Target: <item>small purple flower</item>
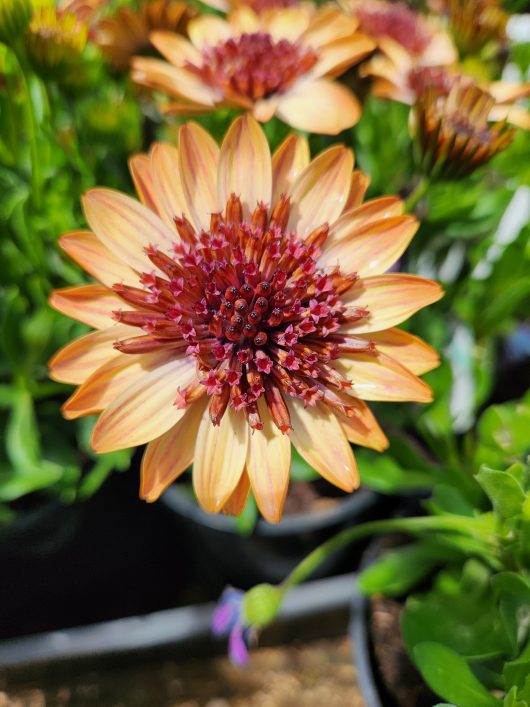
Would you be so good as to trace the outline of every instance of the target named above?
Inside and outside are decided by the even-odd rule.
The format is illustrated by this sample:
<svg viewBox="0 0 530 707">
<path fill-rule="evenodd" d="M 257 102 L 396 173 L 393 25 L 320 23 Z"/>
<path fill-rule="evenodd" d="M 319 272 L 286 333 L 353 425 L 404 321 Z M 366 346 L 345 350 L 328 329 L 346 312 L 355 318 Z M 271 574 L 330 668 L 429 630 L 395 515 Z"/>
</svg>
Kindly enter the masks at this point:
<svg viewBox="0 0 530 707">
<path fill-rule="evenodd" d="M 251 631 L 250 627 L 245 625 L 243 618 L 243 599 L 246 593 L 228 586 L 222 594 L 212 617 L 212 631 L 215 636 L 229 636 L 228 649 L 230 660 L 237 666 L 245 665 L 248 660 L 248 647 Z"/>
</svg>

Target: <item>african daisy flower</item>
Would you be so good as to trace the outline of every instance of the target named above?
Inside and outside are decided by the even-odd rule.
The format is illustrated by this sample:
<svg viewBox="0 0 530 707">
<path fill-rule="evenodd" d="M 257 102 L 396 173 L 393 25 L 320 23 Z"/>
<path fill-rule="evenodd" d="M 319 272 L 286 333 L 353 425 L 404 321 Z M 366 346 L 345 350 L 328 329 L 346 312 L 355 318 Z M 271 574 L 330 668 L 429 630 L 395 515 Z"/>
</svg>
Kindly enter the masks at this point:
<svg viewBox="0 0 530 707">
<path fill-rule="evenodd" d="M 274 9 L 259 15 L 247 7 L 241 7 L 224 19 L 210 15 L 201 16 L 190 21 L 188 28 L 189 41 L 173 34 L 157 32 L 151 35 L 152 42 L 170 63 L 155 59 L 137 58 L 132 63 L 132 77 L 137 83 L 165 93 L 177 100 L 162 109 L 169 114 L 190 114 L 215 110 L 220 107 L 231 107 L 251 111 L 255 118 L 265 123 L 275 115 L 295 128 L 325 134 L 335 134 L 357 123 L 361 113 L 360 105 L 350 90 L 332 80 L 372 51 L 374 44 L 369 38 L 356 32 L 357 21 L 330 7 L 314 11 L 304 7 Z"/>
<path fill-rule="evenodd" d="M 178 148 L 157 143 L 149 153 L 131 158 L 131 171 L 142 203 L 111 189 L 92 189 L 83 197 L 84 210 L 91 232 L 75 232 L 62 237 L 61 247 L 100 282 L 52 292 L 51 303 L 57 310 L 97 329 L 60 350 L 49 365 L 53 379 L 79 385 L 62 409 L 68 419 L 99 412 L 91 443 L 101 453 L 148 443 L 141 466 L 141 497 L 151 502 L 193 462 L 193 482 L 198 501 L 207 512 L 241 512 L 251 487 L 263 516 L 274 522 L 280 519 L 289 481 L 291 445 L 327 480 L 348 492 L 358 487 L 358 475 L 350 441 L 382 451 L 388 442 L 364 400 L 429 402 L 431 389 L 417 376 L 437 366 L 437 354 L 420 339 L 394 327 L 419 309 L 441 298 L 437 283 L 407 274 L 384 274 L 406 249 L 419 225 L 395 196 L 362 202 L 368 180 L 358 171 L 353 172 L 353 153 L 337 144 L 310 161 L 306 139 L 291 134 L 271 157 L 264 132 L 250 115 L 238 118 L 229 129 L 220 149 L 207 132 L 192 122 L 181 127 Z"/>
</svg>

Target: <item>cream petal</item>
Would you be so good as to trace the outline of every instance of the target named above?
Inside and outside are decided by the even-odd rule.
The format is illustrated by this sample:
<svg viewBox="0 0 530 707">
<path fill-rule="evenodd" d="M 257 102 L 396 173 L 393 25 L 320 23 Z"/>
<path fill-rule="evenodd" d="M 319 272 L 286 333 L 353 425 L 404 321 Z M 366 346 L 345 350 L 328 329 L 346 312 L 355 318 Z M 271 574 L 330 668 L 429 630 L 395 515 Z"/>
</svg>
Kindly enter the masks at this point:
<svg viewBox="0 0 530 707">
<path fill-rule="evenodd" d="M 151 159 L 149 155 L 143 154 L 137 154 L 130 158 L 128 162 L 131 175 L 138 195 L 141 202 L 148 208 L 160 215 L 157 203 L 153 180 Z"/>
<path fill-rule="evenodd" d="M 488 84 L 487 90 L 495 99 L 497 104 L 510 104 L 517 100 L 530 96 L 530 83 L 524 83 L 500 81 L 496 81 Z"/>
<path fill-rule="evenodd" d="M 247 214 L 253 211 L 259 200 L 270 206 L 272 190 L 272 179 L 271 156 L 267 140 L 263 131 L 254 118 L 248 115 L 244 115 L 233 122 L 228 131 L 221 146 L 218 177 L 218 194 L 220 204 L 225 205 L 233 192 L 240 197 L 244 209 Z"/>
<path fill-rule="evenodd" d="M 303 34 L 301 39 L 304 44 L 317 49 L 342 37 L 349 37 L 354 34 L 358 26 L 358 21 L 353 17 L 345 15 L 337 9 L 329 6 L 322 8 L 315 13 L 308 28 Z"/>
<path fill-rule="evenodd" d="M 397 273 L 364 278 L 357 283 L 341 297 L 342 301 L 349 306 L 365 308 L 370 312 L 368 317 L 357 322 L 351 323 L 342 328 L 342 332 L 354 335 L 382 331 L 399 324 L 406 320 L 422 308 L 439 300 L 443 295 L 442 289 L 436 282 L 416 276 Z"/>
<path fill-rule="evenodd" d="M 118 356 L 119 352 L 113 348 L 114 342 L 121 338 L 125 338 L 130 335 L 134 328 L 119 324 L 90 333 L 72 341 L 60 349 L 49 362 L 49 377 L 62 383 L 81 384 L 96 370 L 110 360 Z"/>
<path fill-rule="evenodd" d="M 182 36 L 173 32 L 161 31 L 156 31 L 150 34 L 150 41 L 167 60 L 175 66 L 180 67 L 185 66 L 187 62 L 192 63 L 199 67 L 202 63 L 202 57 L 201 53 L 195 46 Z"/>
<path fill-rule="evenodd" d="M 327 44 L 320 49 L 318 56 L 318 61 L 312 71 L 312 75 L 317 76 L 321 76 L 336 77 L 340 75 L 348 68 L 356 64 L 374 50 L 376 46 L 372 39 L 365 35 L 358 33 L 351 36 L 341 38 Z"/>
<path fill-rule="evenodd" d="M 277 42 L 285 39 L 291 42 L 296 42 L 305 30 L 309 27 L 310 21 L 310 11 L 304 7 L 297 7 L 296 6 L 283 8 L 279 11 L 266 13 L 262 16 L 264 28 L 273 38 Z"/>
<path fill-rule="evenodd" d="M 83 205 L 86 218 L 91 228 L 112 253 L 140 272 L 152 267 L 144 251 L 146 247 L 153 244 L 165 249 L 171 248 L 176 239 L 175 235 L 162 221 L 158 216 L 136 200 L 115 190 L 96 188 L 88 191 L 83 198 Z"/>
<path fill-rule="evenodd" d="M 256 101 L 252 107 L 252 116 L 258 121 L 264 123 L 269 121 L 275 114 L 279 101 L 278 97 L 276 95 L 272 95 L 271 97 Z"/>
<path fill-rule="evenodd" d="M 278 105 L 277 116 L 291 126 L 299 130 L 329 135 L 335 135 L 344 130 L 350 128 L 357 123 L 361 115 L 361 106 L 353 94 L 347 87 L 332 80 L 324 78 L 317 78 L 298 81 L 290 91 L 283 95 Z"/>
<path fill-rule="evenodd" d="M 304 137 L 291 133 L 281 144 L 275 151 L 272 157 L 272 180 L 273 184 L 272 203 L 275 204 L 282 194 L 286 194 L 290 189 L 295 181 L 298 177 L 310 163 L 310 154 L 308 140 Z"/>
<path fill-rule="evenodd" d="M 95 370 L 63 405 L 62 410 L 64 417 L 70 419 L 101 412 L 129 387 L 135 383 L 147 372 L 167 361 L 171 355 L 169 352 L 139 355 L 124 354 L 115 352 L 119 354 L 108 360 Z"/>
<path fill-rule="evenodd" d="M 94 428 L 91 443 L 97 454 L 136 446 L 151 441 L 162 434 L 179 421 L 186 410 L 177 407 L 174 403 L 180 389 L 191 383 L 195 377 L 195 364 L 193 359 L 185 356 L 172 359 L 150 371 L 146 372 L 136 383 L 128 388 L 109 405 L 100 416 Z"/>
<path fill-rule="evenodd" d="M 370 200 L 358 207 L 350 211 L 344 212 L 331 228 L 323 250 L 331 249 L 344 239 L 349 237 L 360 228 L 368 224 L 395 216 L 401 215 L 404 209 L 404 203 L 397 197 L 391 196 L 387 196 Z"/>
<path fill-rule="evenodd" d="M 492 107 L 488 116 L 488 121 L 506 121 L 511 124 L 526 130 L 530 130 L 530 112 L 524 108 L 519 106 L 497 105 Z"/>
<path fill-rule="evenodd" d="M 409 214 L 381 219 L 357 228 L 354 221 L 350 235 L 346 235 L 347 230 L 346 215 L 341 225 L 342 238 L 332 238 L 330 244 L 325 244 L 320 260 L 321 264 L 330 267 L 340 266 L 342 272 L 356 272 L 362 277 L 380 274 L 386 272 L 401 256 L 411 241 L 419 226 L 417 220 Z"/>
<path fill-rule="evenodd" d="M 230 13 L 228 20 L 230 24 L 232 35 L 237 36 L 243 33 L 251 33 L 258 32 L 263 30 L 262 21 L 254 11 L 248 6 L 242 4 Z"/>
<path fill-rule="evenodd" d="M 351 406 L 353 406 L 355 414 L 350 418 L 340 414 L 336 415 L 349 442 L 361 446 L 370 448 L 379 451 L 383 451 L 388 448 L 389 442 L 386 436 L 376 420 L 368 406 L 362 401 L 356 398 L 351 398 Z"/>
<path fill-rule="evenodd" d="M 289 409 L 293 430 L 290 434 L 291 441 L 301 456 L 319 473 L 328 481 L 345 491 L 350 492 L 359 486 L 359 478 L 354 455 L 337 418 L 329 409 L 321 406 L 304 408 L 303 403 L 297 399 L 289 397 L 286 401 Z"/>
<path fill-rule="evenodd" d="M 109 288 L 116 283 L 123 283 L 138 287 L 139 276 L 135 271 L 118 258 L 90 231 L 78 231 L 63 235 L 59 240 L 59 246 L 89 274 Z"/>
<path fill-rule="evenodd" d="M 222 511 L 228 515 L 237 516 L 242 513 L 247 503 L 250 492 L 250 483 L 247 472 L 244 471 L 234 491 L 224 505 Z"/>
<path fill-rule="evenodd" d="M 211 214 L 219 210 L 217 199 L 217 172 L 219 160 L 219 147 L 210 135 L 201 127 L 195 123 L 189 122 L 180 128 L 179 137 L 179 162 L 181 183 L 187 206 L 187 212 L 198 230 L 209 228 Z"/>
<path fill-rule="evenodd" d="M 175 147 L 162 143 L 157 143 L 152 147 L 151 155 L 153 179 L 160 212 L 163 216 L 165 222 L 171 225 L 172 229 L 175 229 L 174 222 L 175 217 L 180 217 L 184 214 L 187 215 L 187 205 L 180 176 L 179 152 Z M 174 240 L 178 240 L 178 236 L 175 230 Z"/>
<path fill-rule="evenodd" d="M 377 350 L 393 358 L 416 375 L 422 375 L 432 370 L 440 365 L 439 353 L 420 338 L 398 328 L 390 328 L 382 331 L 360 336 L 376 343 Z"/>
<path fill-rule="evenodd" d="M 54 309 L 72 318 L 96 329 L 106 329 L 113 324 L 113 312 L 122 309 L 124 302 L 113 292 L 106 287 L 93 284 L 55 290 L 50 293 L 49 303 Z M 129 310 L 135 308 L 128 305 Z"/>
<path fill-rule="evenodd" d="M 367 190 L 370 184 L 370 178 L 359 170 L 354 170 L 351 179 L 350 191 L 344 208 L 344 213 L 359 207 L 362 203 Z"/>
<path fill-rule="evenodd" d="M 193 472 L 193 484 L 198 501 L 202 508 L 208 512 L 219 512 L 237 487 L 244 469 L 248 443 L 248 425 L 244 414 L 238 413 L 228 406 L 219 426 L 213 426 L 207 408 L 204 413 L 200 424 L 196 442 Z"/>
<path fill-rule="evenodd" d="M 265 404 L 261 398 L 258 402 L 258 408 L 263 426 L 263 430 L 254 430 L 250 432 L 247 454 L 246 467 L 256 502 L 261 513 L 270 523 L 276 523 L 280 521 L 288 489 L 291 458 L 291 442 L 288 436 L 280 432 L 272 420 Z"/>
<path fill-rule="evenodd" d="M 142 459 L 141 468 L 140 497 L 149 502 L 155 502 L 160 496 L 193 462 L 197 434 L 204 410 L 206 401 L 202 399 L 186 410 L 184 416 L 172 427 L 162 435 L 148 444 Z"/>
<path fill-rule="evenodd" d="M 212 106 L 219 100 L 220 94 L 203 81 L 195 74 L 185 68 L 174 66 L 162 60 L 139 57 L 135 57 L 131 63 L 131 76 L 134 82 L 152 89 L 163 92 L 170 96 L 201 105 Z"/>
<path fill-rule="evenodd" d="M 221 18 L 210 14 L 206 15 L 202 15 L 189 21 L 187 29 L 188 35 L 194 47 L 201 51 L 207 46 L 213 46 L 230 38 L 233 34 L 233 30 L 227 21 Z"/>
<path fill-rule="evenodd" d="M 371 401 L 390 401 L 394 402 L 411 401 L 427 403 L 432 401 L 432 392 L 429 386 L 396 361 L 382 353 L 376 354 L 357 354 L 353 356 L 343 356 L 334 363 L 334 367 L 345 377 L 352 381 L 353 385 L 351 389 L 345 389 L 346 393 L 361 399 Z"/>
<path fill-rule="evenodd" d="M 350 150 L 338 145 L 329 148 L 317 156 L 295 181 L 290 191 L 292 207 L 288 227 L 289 229 L 296 230 L 299 236 L 303 237 L 317 227 L 325 223 L 332 224 L 338 217 L 342 211 L 350 186 L 350 180 L 353 164 L 353 154 Z"/>
</svg>

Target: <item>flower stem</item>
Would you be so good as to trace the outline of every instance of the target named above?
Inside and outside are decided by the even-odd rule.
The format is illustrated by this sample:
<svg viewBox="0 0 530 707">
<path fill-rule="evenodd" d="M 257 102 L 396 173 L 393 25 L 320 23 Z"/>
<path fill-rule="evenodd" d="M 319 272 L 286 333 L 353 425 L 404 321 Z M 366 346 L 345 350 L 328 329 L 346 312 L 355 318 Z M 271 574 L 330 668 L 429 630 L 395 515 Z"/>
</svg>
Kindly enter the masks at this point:
<svg viewBox="0 0 530 707">
<path fill-rule="evenodd" d="M 413 212 L 418 203 L 426 193 L 429 187 L 430 183 L 427 178 L 422 178 L 405 201 L 405 212 Z"/>
<path fill-rule="evenodd" d="M 484 542 L 484 552 L 486 556 L 491 556 L 491 552 L 486 543 L 489 532 L 484 526 L 480 524 L 480 519 L 471 518 L 426 516 L 422 517 L 387 519 L 369 522 L 344 530 L 312 551 L 287 577 L 280 586 L 283 595 L 310 576 L 327 557 L 341 548 L 353 542 L 372 535 L 384 534 L 390 532 L 403 532 L 413 534 L 429 531 L 449 531 L 472 536 Z"/>
</svg>

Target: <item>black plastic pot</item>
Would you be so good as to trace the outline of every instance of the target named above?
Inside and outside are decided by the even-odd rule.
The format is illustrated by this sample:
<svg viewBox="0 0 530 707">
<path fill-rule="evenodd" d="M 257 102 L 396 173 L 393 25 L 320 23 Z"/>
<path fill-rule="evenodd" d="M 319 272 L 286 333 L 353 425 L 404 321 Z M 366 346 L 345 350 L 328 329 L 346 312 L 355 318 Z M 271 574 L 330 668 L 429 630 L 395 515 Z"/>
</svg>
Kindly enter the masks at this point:
<svg viewBox="0 0 530 707">
<path fill-rule="evenodd" d="M 284 516 L 281 522 L 275 525 L 259 519 L 251 536 L 244 536 L 238 530 L 234 518 L 222 515 L 211 515 L 201 510 L 193 499 L 179 485 L 172 485 L 162 497 L 161 502 L 173 513 L 176 526 L 186 534 L 187 542 L 193 545 L 195 561 L 214 575 L 221 575 L 227 578 L 227 582 L 245 588 L 260 582 L 279 583 L 311 551 L 328 538 L 344 528 L 381 516 L 390 500 L 365 488 L 342 498 L 332 508 Z M 360 543 L 351 546 L 341 553 L 336 553 L 320 566 L 313 578 L 326 577 L 333 573 L 350 571 L 357 566 L 364 544 Z"/>
<path fill-rule="evenodd" d="M 366 707 L 393 707 L 382 694 L 381 682 L 377 673 L 372 651 L 368 617 L 369 607 L 368 599 L 355 587 L 351 604 L 351 614 L 349 630 L 358 682 Z"/>
</svg>

